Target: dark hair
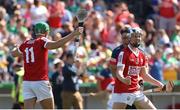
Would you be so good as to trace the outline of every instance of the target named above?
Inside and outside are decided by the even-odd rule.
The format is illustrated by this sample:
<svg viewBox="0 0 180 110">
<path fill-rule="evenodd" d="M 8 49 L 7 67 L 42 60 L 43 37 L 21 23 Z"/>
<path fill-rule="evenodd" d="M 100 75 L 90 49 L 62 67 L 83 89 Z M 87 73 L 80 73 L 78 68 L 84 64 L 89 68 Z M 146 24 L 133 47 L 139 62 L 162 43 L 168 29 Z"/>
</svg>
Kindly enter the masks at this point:
<svg viewBox="0 0 180 110">
<path fill-rule="evenodd" d="M 120 3 L 116 3 L 115 2 L 114 7 L 119 7 L 120 5 Z"/>
<path fill-rule="evenodd" d="M 131 33 L 131 29 L 127 28 L 123 29 L 120 31 L 121 35 L 125 33 Z"/>
<path fill-rule="evenodd" d="M 96 41 L 92 41 L 90 45 L 90 48 L 94 50 L 97 49 L 97 42 Z"/>
<path fill-rule="evenodd" d="M 60 64 L 58 63 L 56 64 L 54 64 L 54 68 L 57 69 Z"/>
<path fill-rule="evenodd" d="M 69 50 L 66 54 L 66 58 L 73 58 L 74 56 L 72 52 L 70 51 Z"/>
<path fill-rule="evenodd" d="M 40 1 L 41 0 L 34 0 L 34 5 L 37 6 Z"/>
<path fill-rule="evenodd" d="M 158 49 L 157 48 L 156 53 L 162 53 L 164 51 L 162 49 Z"/>
</svg>

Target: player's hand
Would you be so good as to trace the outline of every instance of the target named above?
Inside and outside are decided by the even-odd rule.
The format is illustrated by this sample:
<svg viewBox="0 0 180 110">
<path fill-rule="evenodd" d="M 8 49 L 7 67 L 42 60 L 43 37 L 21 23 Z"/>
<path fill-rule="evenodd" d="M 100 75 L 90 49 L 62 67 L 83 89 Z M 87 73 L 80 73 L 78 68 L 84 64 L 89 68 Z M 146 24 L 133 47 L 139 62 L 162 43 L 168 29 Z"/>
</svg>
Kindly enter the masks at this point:
<svg viewBox="0 0 180 110">
<path fill-rule="evenodd" d="M 164 84 L 160 82 L 159 87 L 162 88 L 165 86 Z"/>
<path fill-rule="evenodd" d="M 171 92 L 172 92 L 172 91 L 174 87 L 174 82 L 172 81 L 168 81 L 166 85 L 163 86 L 162 91 Z"/>
<path fill-rule="evenodd" d="M 143 91 L 144 89 L 144 83 L 142 79 L 140 80 L 139 80 L 138 84 L 139 90 Z"/>
<path fill-rule="evenodd" d="M 128 77 L 124 78 L 124 83 L 128 85 L 131 85 L 131 77 L 130 76 L 126 76 Z"/>
<path fill-rule="evenodd" d="M 75 33 L 73 34 L 77 36 L 83 33 L 84 28 L 83 27 L 79 27 L 72 33 Z"/>
</svg>

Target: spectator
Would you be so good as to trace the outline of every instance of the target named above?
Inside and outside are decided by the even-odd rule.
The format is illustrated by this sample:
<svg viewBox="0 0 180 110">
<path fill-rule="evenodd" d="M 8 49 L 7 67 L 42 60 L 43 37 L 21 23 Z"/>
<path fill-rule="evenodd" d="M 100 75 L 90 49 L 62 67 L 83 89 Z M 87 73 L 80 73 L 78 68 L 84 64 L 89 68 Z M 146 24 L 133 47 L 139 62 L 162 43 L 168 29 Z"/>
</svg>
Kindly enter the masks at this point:
<svg viewBox="0 0 180 110">
<path fill-rule="evenodd" d="M 173 51 L 172 47 L 168 47 L 170 48 L 167 48 L 164 50 L 163 57 L 162 56 L 164 63 L 165 61 L 164 70 L 164 80 L 169 80 L 167 79 L 172 80 L 177 80 L 177 74 L 179 67 L 179 62 L 174 56 L 174 49 Z"/>
<path fill-rule="evenodd" d="M 178 25 L 176 25 L 175 28 L 175 30 L 172 36 L 171 35 L 171 39 L 170 39 L 173 45 L 180 46 L 180 26 Z"/>
<path fill-rule="evenodd" d="M 6 12 L 6 9 L 4 7 L 0 7 L 0 21 L 5 21 L 9 19 L 7 18 L 8 16 Z"/>
<path fill-rule="evenodd" d="M 163 1 L 159 2 L 159 27 L 160 29 L 164 29 L 167 33 L 170 37 L 171 36 L 175 27 L 176 21 L 175 17 L 177 13 L 177 12 L 176 8 L 177 4 L 176 0 L 161 0 Z"/>
<path fill-rule="evenodd" d="M 91 36 L 91 40 L 94 41 L 94 40 L 99 41 L 101 40 L 100 37 L 102 31 L 104 27 L 104 24 L 102 20 L 103 20 L 102 16 L 99 12 L 95 11 L 91 12 L 89 16 L 90 18 L 87 19 L 91 21 L 87 21 L 87 23 L 88 23 L 86 27 L 87 27 L 87 30 L 90 31 L 86 34 L 89 35 Z M 89 23 L 90 22 L 92 23 Z"/>
<path fill-rule="evenodd" d="M 0 39 L 2 43 L 7 43 L 8 37 L 9 37 L 9 33 L 6 26 L 7 26 L 6 22 L 4 21 L 0 21 Z"/>
<path fill-rule="evenodd" d="M 93 58 L 97 56 L 99 56 L 99 54 L 98 45 L 96 41 L 92 41 L 94 42 L 91 42 L 90 49 L 91 47 L 91 50 L 89 54 L 89 58 Z"/>
<path fill-rule="evenodd" d="M 8 21 L 7 26 L 7 28 L 8 32 L 15 35 L 16 33 L 16 22 L 17 18 L 14 16 Z"/>
<path fill-rule="evenodd" d="M 61 29 L 62 25 L 62 15 L 63 17 L 62 13 L 62 9 L 61 5 L 62 7 L 62 2 L 59 0 L 55 0 L 52 4 L 49 9 L 50 15 L 48 19 L 48 23 L 49 23 L 51 30 L 52 33 L 49 34 L 52 36 L 54 36 L 54 32 Z"/>
<path fill-rule="evenodd" d="M 22 19 L 17 19 L 16 24 L 17 22 L 16 27 L 16 32 L 17 34 L 24 33 L 26 37 L 27 36 L 28 36 L 29 33 L 28 30 L 24 25 L 24 20 Z"/>
<path fill-rule="evenodd" d="M 106 6 L 104 1 L 102 0 L 97 0 L 94 4 L 94 8 L 97 12 L 98 11 L 102 13 L 106 10 Z"/>
<path fill-rule="evenodd" d="M 150 6 L 152 10 L 151 11 L 150 16 L 149 14 L 148 19 L 151 19 L 155 22 L 154 25 L 157 29 L 159 25 L 158 24 L 158 19 L 159 15 L 158 10 L 159 12 L 158 5 L 158 1 L 160 0 L 151 0 L 151 5 Z"/>
<path fill-rule="evenodd" d="M 0 82 L 6 82 L 10 79 L 7 78 L 9 77 L 7 71 L 8 67 L 7 69 L 7 64 L 8 64 L 6 60 L 6 58 L 7 48 L 3 46 L 5 45 L 1 43 L 0 44 Z"/>
<path fill-rule="evenodd" d="M 59 7 L 61 8 L 60 11 L 62 12 L 60 12 L 62 19 L 61 20 L 62 24 L 65 24 L 67 22 L 72 22 L 73 19 L 72 14 L 69 10 L 66 9 L 66 5 L 65 2 L 61 1 L 60 0 Z"/>
<path fill-rule="evenodd" d="M 79 5 L 81 1 L 71 0 L 69 0 L 66 2 L 67 6 L 68 11 L 69 10 L 73 13 L 78 13 L 76 12 L 80 9 L 80 5 Z"/>
<path fill-rule="evenodd" d="M 116 23 L 121 22 L 125 24 L 129 23 L 128 22 L 128 20 L 129 14 L 130 14 L 126 3 L 122 2 L 122 3 L 115 4 L 114 10 L 115 12 L 115 21 Z"/>
<path fill-rule="evenodd" d="M 22 65 L 23 64 L 15 64 L 13 67 L 15 71 L 13 72 L 15 72 L 14 79 L 14 83 L 12 91 L 12 98 L 14 98 L 14 102 L 13 107 L 15 109 L 23 109 L 24 107 L 23 91 L 22 85 L 23 81 L 23 79 L 24 71 Z M 18 106 L 20 107 L 17 107 Z"/>
<path fill-rule="evenodd" d="M 145 44 L 147 47 L 152 44 L 154 44 L 154 42 L 156 35 L 156 29 L 155 29 L 153 20 L 149 19 L 147 19 L 145 23 L 145 29 L 146 33 Z"/>
<path fill-rule="evenodd" d="M 150 72 L 151 76 L 155 78 L 156 80 L 163 81 L 164 80 L 163 75 L 164 63 L 162 59 L 162 55 L 163 51 L 158 49 L 154 55 L 153 56 L 153 60 L 152 58 L 153 62 L 153 63 L 154 64 L 150 65 Z"/>
<path fill-rule="evenodd" d="M 133 28 L 138 28 L 140 26 L 135 22 L 135 18 L 134 14 L 130 13 L 128 17 L 128 23 L 126 24 L 128 24 Z"/>
<path fill-rule="evenodd" d="M 64 66 L 62 71 L 64 79 L 63 82 L 63 87 L 61 97 L 62 95 L 63 105 L 63 109 L 70 109 L 72 107 L 75 109 L 83 109 L 83 99 L 79 91 L 78 76 L 77 71 L 75 71 L 78 69 L 73 67 L 74 61 L 74 54 L 73 56 L 72 52 L 67 52 L 66 57 L 65 66 Z"/>
<path fill-rule="evenodd" d="M 171 41 L 173 45 L 174 53 L 175 57 L 179 60 L 180 60 L 180 26 L 178 25 L 176 25 L 175 28 L 175 30 L 172 36 L 171 37 Z"/>
<path fill-rule="evenodd" d="M 56 58 L 53 63 L 54 65 L 55 72 L 53 74 L 51 79 L 53 92 L 55 104 L 57 109 L 62 109 L 62 97 L 61 99 L 62 86 L 63 78 L 64 80 L 62 73 L 62 69 L 64 65 L 64 62 L 61 60 L 57 58 Z"/>
<path fill-rule="evenodd" d="M 119 32 L 124 28 L 124 24 L 121 22 L 119 22 L 117 23 L 109 29 L 108 38 L 108 43 L 106 43 L 106 47 L 110 48 L 111 50 L 114 49 L 118 44 L 119 46 L 120 40 L 120 36 Z"/>
<path fill-rule="evenodd" d="M 85 0 L 81 3 L 81 7 L 89 11 L 93 11 L 94 10 L 93 7 L 94 5 L 92 0 Z"/>
<path fill-rule="evenodd" d="M 31 17 L 32 23 L 31 21 L 32 25 L 34 25 L 39 22 L 47 22 L 49 15 L 49 13 L 46 7 L 43 5 L 41 0 L 34 0 L 34 6 L 32 6 L 30 10 Z"/>
<path fill-rule="evenodd" d="M 15 2 L 14 0 L 6 0 L 4 1 L 0 1 L 2 6 L 6 9 L 7 13 L 12 16 L 13 15 Z"/>
<path fill-rule="evenodd" d="M 114 27 L 114 14 L 111 10 L 107 10 L 106 12 L 105 10 L 104 21 L 104 25 L 105 25 L 101 33 L 101 39 L 103 44 L 105 44 L 109 42 L 110 40 L 109 35 L 110 37 L 109 33 L 109 29 L 110 30 L 113 25 Z"/>
<path fill-rule="evenodd" d="M 61 34 L 62 38 L 63 37 L 67 35 L 73 31 L 74 30 L 73 25 L 71 22 L 67 22 L 63 24 L 61 30 L 59 31 L 55 31 L 58 32 Z"/>
<path fill-rule="evenodd" d="M 31 26 L 31 21 L 32 23 L 31 19 L 32 21 L 31 16 L 31 12 L 30 11 L 31 7 L 35 6 L 32 4 L 34 4 L 34 0 L 27 0 L 26 3 L 27 1 L 24 11 L 25 9 L 24 13 L 23 18 L 25 18 L 25 25 L 29 30 Z"/>
<path fill-rule="evenodd" d="M 159 29 L 158 32 L 158 37 L 157 35 L 158 39 L 158 42 L 155 44 L 158 44 L 162 46 L 163 45 L 170 43 L 170 41 L 169 37 L 164 29 Z"/>
</svg>

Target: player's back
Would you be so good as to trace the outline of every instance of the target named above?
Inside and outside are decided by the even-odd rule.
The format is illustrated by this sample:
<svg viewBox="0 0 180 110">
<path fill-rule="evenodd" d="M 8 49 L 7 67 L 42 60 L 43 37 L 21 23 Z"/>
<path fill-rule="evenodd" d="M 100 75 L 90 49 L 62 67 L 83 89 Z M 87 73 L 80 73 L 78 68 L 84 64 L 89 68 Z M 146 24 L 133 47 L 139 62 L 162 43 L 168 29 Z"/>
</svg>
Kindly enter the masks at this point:
<svg viewBox="0 0 180 110">
<path fill-rule="evenodd" d="M 24 80 L 29 81 L 46 80 L 48 80 L 48 51 L 44 46 L 46 42 L 45 38 L 43 37 L 35 39 L 26 41 L 22 44 L 21 45 L 19 49 L 21 53 L 22 51 L 24 62 L 24 67 L 25 71 Z"/>
<path fill-rule="evenodd" d="M 117 64 L 117 60 L 120 52 L 123 50 L 124 46 L 122 45 L 121 45 L 117 47 L 112 51 L 111 59 L 110 60 L 110 64 L 115 65 Z"/>
</svg>

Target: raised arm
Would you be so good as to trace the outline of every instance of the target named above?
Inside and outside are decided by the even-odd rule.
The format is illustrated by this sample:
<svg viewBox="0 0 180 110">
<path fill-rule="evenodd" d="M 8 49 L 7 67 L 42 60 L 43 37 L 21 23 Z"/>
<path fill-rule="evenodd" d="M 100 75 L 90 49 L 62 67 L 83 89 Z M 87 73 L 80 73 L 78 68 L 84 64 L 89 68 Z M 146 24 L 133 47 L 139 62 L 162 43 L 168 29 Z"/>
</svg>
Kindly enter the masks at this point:
<svg viewBox="0 0 180 110">
<path fill-rule="evenodd" d="M 164 84 L 159 81 L 155 79 L 149 74 L 148 73 L 146 67 L 144 67 L 146 66 L 142 67 L 140 74 L 140 75 L 143 79 L 143 80 L 148 82 L 152 84 L 153 85 L 157 86 L 161 88 L 163 88 Z"/>
<path fill-rule="evenodd" d="M 45 48 L 50 49 L 54 49 L 64 46 L 65 44 L 66 43 L 71 40 L 75 38 L 77 36 L 83 33 L 83 27 L 78 27 L 77 29 L 68 35 L 61 39 L 57 41 L 51 41 L 47 42 L 47 45 L 46 43 Z"/>
</svg>

